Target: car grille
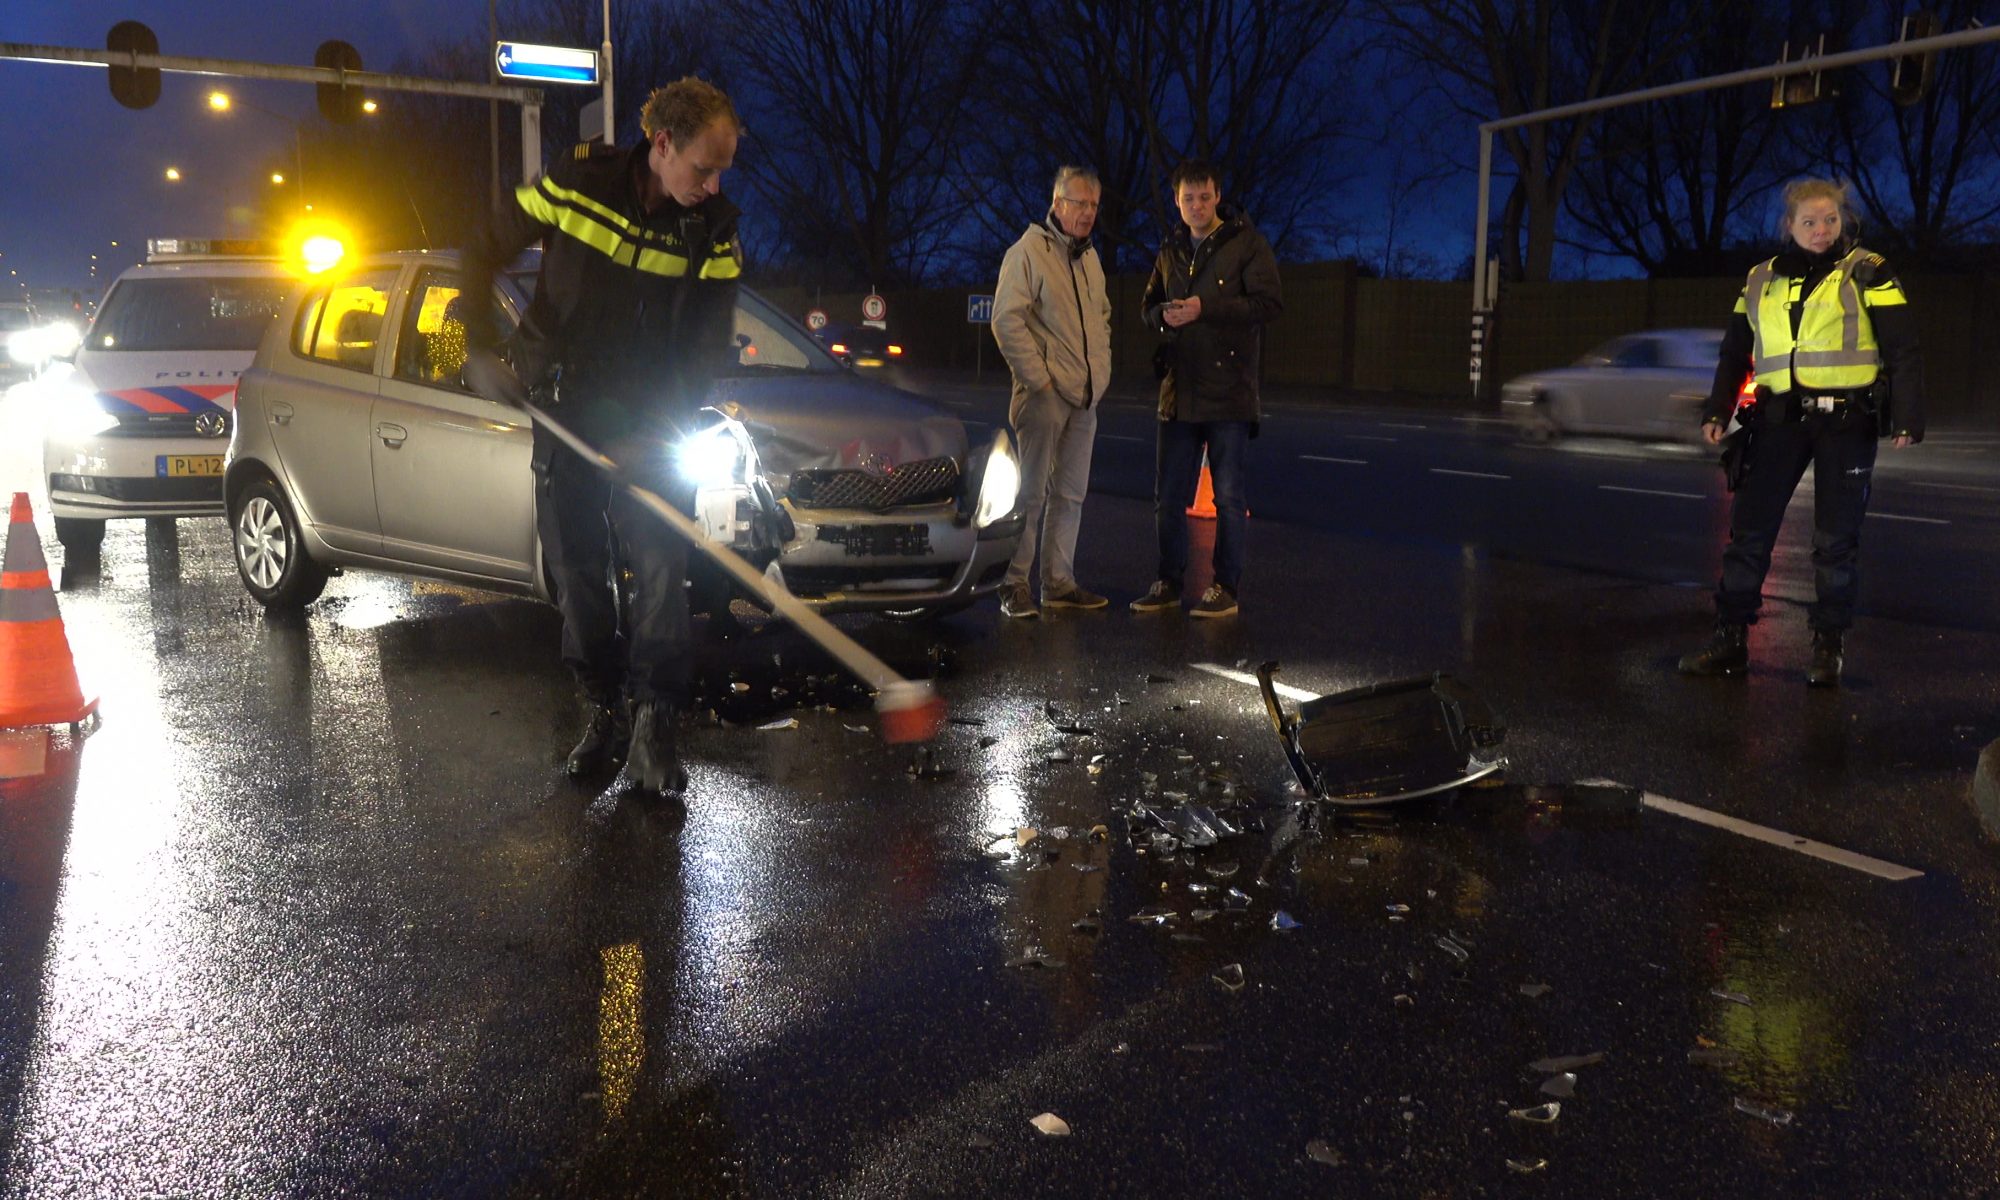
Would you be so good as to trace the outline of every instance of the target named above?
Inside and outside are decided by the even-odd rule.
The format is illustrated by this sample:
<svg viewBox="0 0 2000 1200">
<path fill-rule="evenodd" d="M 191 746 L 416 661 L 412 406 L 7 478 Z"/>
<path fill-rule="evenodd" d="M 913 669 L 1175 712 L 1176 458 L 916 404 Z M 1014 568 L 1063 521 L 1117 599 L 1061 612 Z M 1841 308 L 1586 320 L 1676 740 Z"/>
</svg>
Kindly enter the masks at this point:
<svg viewBox="0 0 2000 1200">
<path fill-rule="evenodd" d="M 158 437 L 200 437 L 195 427 L 196 414 L 153 414 L 140 413 L 121 415 L 117 426 L 104 431 L 100 436 L 153 438 Z M 225 443 L 233 427 L 233 412 L 226 415 L 222 432 L 213 436 L 220 445 Z"/>
<path fill-rule="evenodd" d="M 169 502 L 222 501 L 224 480 L 219 476 L 151 478 L 57 474 L 50 477 L 50 490 L 81 493 L 127 502 Z"/>
<path fill-rule="evenodd" d="M 812 597 L 840 591 L 861 590 L 890 581 L 921 581 L 921 590 L 935 590 L 949 584 L 959 568 L 957 563 L 930 566 L 918 565 L 854 567 L 810 567 L 786 566 L 782 568 L 786 588 L 798 596 Z"/>
<path fill-rule="evenodd" d="M 908 463 L 877 474 L 857 469 L 808 469 L 793 474 L 787 495 L 796 506 L 824 508 L 855 508 L 879 511 L 903 505 L 933 503 L 955 498 L 960 473 L 956 459 L 947 456 Z"/>
</svg>

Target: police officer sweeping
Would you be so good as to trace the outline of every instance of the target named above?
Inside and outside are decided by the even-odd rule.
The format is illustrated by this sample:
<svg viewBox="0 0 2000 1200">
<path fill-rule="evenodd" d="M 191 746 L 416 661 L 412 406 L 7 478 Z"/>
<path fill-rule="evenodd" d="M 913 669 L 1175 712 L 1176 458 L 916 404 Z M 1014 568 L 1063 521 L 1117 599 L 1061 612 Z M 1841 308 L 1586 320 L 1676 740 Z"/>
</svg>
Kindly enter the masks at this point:
<svg viewBox="0 0 2000 1200">
<path fill-rule="evenodd" d="M 540 275 L 512 348 L 520 378 L 576 432 L 681 509 L 692 503 L 692 490 L 675 480 L 667 454 L 674 437 L 707 401 L 710 384 L 729 359 L 741 255 L 736 239 L 737 209 L 720 192 L 720 177 L 733 163 L 741 125 L 725 93 L 691 76 L 654 91 L 642 111 L 643 142 L 631 148 L 585 151 L 517 191 L 465 254 L 464 288 L 469 296 L 491 295 L 493 275 L 530 243 L 543 242 Z M 688 546 L 599 471 L 537 425 L 534 433 L 538 532 L 563 619 L 562 658 L 575 673 L 590 708 L 589 723 L 566 765 L 573 776 L 599 775 L 628 754 L 627 777 L 637 791 L 659 795 L 685 790 L 674 734 L 675 711 L 685 702 L 690 670 L 689 613 L 685 586 Z M 467 322 L 468 343 L 478 350 L 466 373 L 492 370 L 493 316 L 476 304 Z M 613 547 L 633 581 L 622 624 L 611 580 Z"/>
<path fill-rule="evenodd" d="M 1739 415 L 1749 439 L 1745 471 L 1736 492 L 1716 600 L 1718 622 L 1707 646 L 1680 659 L 1679 670 L 1689 675 L 1740 676 L 1748 669 L 1747 629 L 1757 620 L 1763 583 L 1786 508 L 1808 464 L 1815 470 L 1812 556 L 1817 597 L 1807 612 L 1814 644 L 1806 681 L 1813 687 L 1837 687 L 1842 667 L 1844 635 L 1852 623 L 1858 584 L 1859 535 L 1869 500 L 1878 437 L 1891 436 L 1899 449 L 1922 439 L 1924 430 L 1918 346 L 1906 297 L 1888 262 L 1856 243 L 1857 227 L 1843 186 L 1820 178 L 1791 183 L 1784 193 L 1783 233 L 1791 244 L 1750 271 L 1725 338 L 1702 426 L 1709 445 L 1720 443 L 1746 375 L 1754 374 L 1755 398 Z"/>
</svg>

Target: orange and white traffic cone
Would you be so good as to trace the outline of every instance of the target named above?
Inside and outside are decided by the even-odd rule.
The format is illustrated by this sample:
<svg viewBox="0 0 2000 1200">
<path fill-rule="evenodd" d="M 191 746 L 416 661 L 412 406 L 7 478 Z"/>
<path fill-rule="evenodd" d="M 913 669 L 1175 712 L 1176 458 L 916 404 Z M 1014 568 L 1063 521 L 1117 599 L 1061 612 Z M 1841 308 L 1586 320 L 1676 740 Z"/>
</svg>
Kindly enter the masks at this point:
<svg viewBox="0 0 2000 1200">
<path fill-rule="evenodd" d="M 96 710 L 97 700 L 83 697 L 26 493 L 14 493 L 0 578 L 0 729 L 53 724 L 79 724 Z"/>
<path fill-rule="evenodd" d="M 1214 503 L 1212 479 L 1208 463 L 1208 456 L 1204 447 L 1201 469 L 1199 476 L 1197 494 L 1192 505 L 1186 509 L 1186 515 L 1199 519 L 1216 519 L 1217 513 Z M 1249 515 L 1246 508 L 1245 517 Z"/>
</svg>

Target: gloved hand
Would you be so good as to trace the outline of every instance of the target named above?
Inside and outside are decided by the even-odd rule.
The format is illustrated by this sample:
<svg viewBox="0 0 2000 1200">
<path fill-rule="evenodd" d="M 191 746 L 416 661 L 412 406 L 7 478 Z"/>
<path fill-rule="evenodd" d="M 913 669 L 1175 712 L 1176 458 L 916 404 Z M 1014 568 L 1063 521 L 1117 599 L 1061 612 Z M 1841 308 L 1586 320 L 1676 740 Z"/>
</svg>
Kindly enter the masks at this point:
<svg viewBox="0 0 2000 1200">
<path fill-rule="evenodd" d="M 525 407 L 529 400 L 528 390 L 511 367 L 490 349 L 476 348 L 470 350 L 460 372 L 461 378 L 465 385 L 483 398 L 493 402 L 517 408 Z"/>
</svg>

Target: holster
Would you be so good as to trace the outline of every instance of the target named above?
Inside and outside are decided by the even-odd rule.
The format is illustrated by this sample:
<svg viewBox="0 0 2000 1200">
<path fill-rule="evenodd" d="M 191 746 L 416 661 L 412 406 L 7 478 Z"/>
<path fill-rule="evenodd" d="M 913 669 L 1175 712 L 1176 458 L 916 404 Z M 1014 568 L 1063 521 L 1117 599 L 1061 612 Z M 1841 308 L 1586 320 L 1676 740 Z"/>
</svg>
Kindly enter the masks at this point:
<svg viewBox="0 0 2000 1200">
<path fill-rule="evenodd" d="M 1735 431 L 1725 436 L 1721 443 L 1720 461 L 1728 491 L 1736 491 L 1750 468 L 1753 455 L 1755 436 L 1753 428 L 1748 425 L 1740 425 Z"/>
</svg>

